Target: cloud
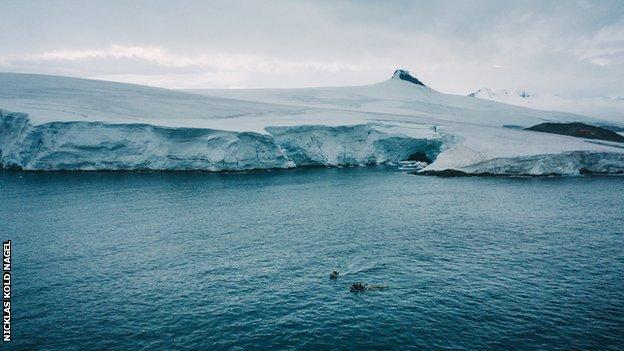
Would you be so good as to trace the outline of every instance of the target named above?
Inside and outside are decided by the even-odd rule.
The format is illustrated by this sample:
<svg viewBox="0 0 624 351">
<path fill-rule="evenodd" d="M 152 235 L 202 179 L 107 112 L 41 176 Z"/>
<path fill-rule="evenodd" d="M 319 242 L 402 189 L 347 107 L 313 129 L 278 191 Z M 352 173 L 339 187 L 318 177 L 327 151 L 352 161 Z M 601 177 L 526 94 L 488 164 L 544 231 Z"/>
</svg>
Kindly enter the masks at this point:
<svg viewBox="0 0 624 351">
<path fill-rule="evenodd" d="M 156 63 L 164 66 L 177 67 L 186 67 L 195 64 L 194 60 L 183 57 L 171 55 L 159 47 L 112 45 L 106 49 L 90 50 L 58 50 L 29 55 L 24 58 L 26 60 L 36 61 L 40 60 L 47 61 L 71 61 L 91 59 L 99 59 L 103 58 L 116 59 L 126 58 L 131 59 L 138 59 Z"/>
<path fill-rule="evenodd" d="M 294 56 L 269 54 L 263 55 L 252 52 L 203 52 L 197 49 L 192 53 L 169 49 L 161 46 L 112 44 L 105 47 L 78 49 L 56 49 L 3 57 L 6 64 L 14 70 L 55 74 L 64 74 L 94 77 L 123 78 L 125 82 L 134 78 L 143 83 L 153 80 L 153 84 L 160 84 L 164 82 L 173 82 L 175 77 L 186 80 L 190 78 L 199 85 L 196 77 L 229 77 L 236 80 L 230 82 L 205 80 L 205 87 L 241 86 L 246 87 L 283 87 L 346 84 L 356 76 L 355 84 L 366 84 L 378 81 L 391 75 L 395 68 L 405 68 L 416 67 L 415 72 L 424 75 L 433 75 L 446 66 L 454 66 L 458 60 L 447 45 L 438 43 L 436 38 L 426 33 L 406 39 L 397 35 L 391 39 L 398 43 L 392 48 L 386 49 L 384 55 L 362 55 L 364 58 L 344 57 L 325 57 L 318 55 L 304 58 L 294 50 Z M 405 48 L 410 48 L 410 42 L 416 40 L 429 49 L 425 52 L 405 53 Z M 185 87 L 185 83 L 181 81 L 168 87 Z"/>
<path fill-rule="evenodd" d="M 8 15 L 0 23 L 0 68 L 9 71 L 106 78 L 171 87 L 204 87 L 208 88 L 239 87 L 294 87 L 369 84 L 388 78 L 396 67 L 406 68 L 431 86 L 442 91 L 463 94 L 482 86 L 498 89 L 524 89 L 536 92 L 615 95 L 623 95 L 624 65 L 624 4 L 621 0 L 548 2 L 521 0 L 512 2 L 494 1 L 353 1 L 325 2 L 268 0 L 261 2 L 239 0 L 189 1 L 183 6 L 164 1 L 134 0 L 130 7 L 126 0 L 93 1 L 77 7 L 72 0 L 59 0 L 52 3 L 9 2 L 2 7 Z M 23 18 L 34 19 L 26 24 Z"/>
<path fill-rule="evenodd" d="M 601 66 L 606 66 L 610 64 L 611 62 L 612 61 L 608 59 L 603 57 L 594 57 L 588 60 L 594 65 Z"/>
<path fill-rule="evenodd" d="M 603 27 L 588 38 L 584 38 L 580 42 L 578 53 L 579 59 L 587 61 L 598 66 L 606 66 L 618 60 L 623 61 L 621 56 L 624 56 L 624 23 L 620 23 Z"/>
<path fill-rule="evenodd" d="M 57 50 L 34 54 L 30 54 L 14 61 L 28 61 L 32 62 L 45 61 L 73 61 L 103 59 L 117 60 L 122 59 L 143 60 L 163 67 L 178 68 L 187 68 L 191 67 L 206 68 L 212 68 L 222 70 L 240 70 L 244 71 L 255 70 L 274 73 L 283 70 L 319 70 L 333 73 L 346 70 L 356 72 L 368 68 L 350 64 L 335 62 L 321 62 L 309 60 L 293 61 L 274 59 L 251 55 L 229 54 L 204 54 L 192 56 L 173 54 L 161 47 L 155 46 L 140 46 L 112 45 L 104 49 L 70 50 Z"/>
<path fill-rule="evenodd" d="M 230 53 L 216 53 L 182 54 L 176 53 L 159 46 L 114 44 L 103 48 L 49 50 L 38 53 L 29 53 L 18 56 L 0 56 L 0 66 L 20 71 L 82 76 L 91 78 L 106 79 L 176 88 L 207 87 L 221 88 L 226 87 L 257 87 L 260 81 L 267 81 L 271 87 L 271 77 L 283 79 L 288 76 L 293 77 L 298 75 L 305 78 L 314 75 L 318 77 L 334 75 L 351 75 L 373 69 L 373 65 L 348 62 L 306 59 L 300 60 L 289 60 L 252 54 Z"/>
</svg>

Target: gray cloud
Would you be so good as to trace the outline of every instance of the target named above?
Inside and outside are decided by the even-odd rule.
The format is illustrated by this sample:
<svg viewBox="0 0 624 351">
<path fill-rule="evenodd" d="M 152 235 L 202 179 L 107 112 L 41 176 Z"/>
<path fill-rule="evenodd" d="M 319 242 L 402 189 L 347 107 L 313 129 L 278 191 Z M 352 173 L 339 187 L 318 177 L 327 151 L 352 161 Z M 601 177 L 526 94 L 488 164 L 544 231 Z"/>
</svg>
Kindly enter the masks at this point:
<svg viewBox="0 0 624 351">
<path fill-rule="evenodd" d="M 624 65 L 624 2 L 618 1 L 415 1 L 185 1 L 176 3 L 168 1 L 48 1 L 0 1 L 0 8 L 5 15 L 0 23 L 0 71 L 59 74 L 143 83 L 175 88 L 200 87 L 288 87 L 367 84 L 388 78 L 395 67 L 404 67 L 438 90 L 462 94 L 481 86 L 496 88 L 523 89 L 574 96 L 623 95 Z"/>
</svg>

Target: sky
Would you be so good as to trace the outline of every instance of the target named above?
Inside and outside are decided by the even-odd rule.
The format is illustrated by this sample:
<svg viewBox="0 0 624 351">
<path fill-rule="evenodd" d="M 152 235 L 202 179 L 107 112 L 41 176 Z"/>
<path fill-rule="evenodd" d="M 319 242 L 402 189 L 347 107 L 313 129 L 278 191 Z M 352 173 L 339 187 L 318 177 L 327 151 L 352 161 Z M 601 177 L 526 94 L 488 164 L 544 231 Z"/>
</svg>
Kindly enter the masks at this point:
<svg viewBox="0 0 624 351">
<path fill-rule="evenodd" d="M 571 97 L 624 96 L 624 1 L 468 1 L 269 1 L 210 1 L 110 0 L 62 1 L 0 0 L 0 71 L 51 74 L 127 82 L 171 88 L 266 88 L 361 85 L 387 80 L 396 68 L 404 68 L 431 87 L 446 93 L 466 94 L 480 87 L 523 90 Z"/>
</svg>

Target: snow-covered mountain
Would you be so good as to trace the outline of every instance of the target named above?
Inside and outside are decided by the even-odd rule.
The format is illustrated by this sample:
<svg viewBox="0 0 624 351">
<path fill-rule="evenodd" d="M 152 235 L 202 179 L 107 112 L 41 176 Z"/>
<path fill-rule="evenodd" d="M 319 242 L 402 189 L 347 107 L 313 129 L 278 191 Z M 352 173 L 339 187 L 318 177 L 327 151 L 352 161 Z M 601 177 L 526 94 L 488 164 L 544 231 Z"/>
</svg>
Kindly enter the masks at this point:
<svg viewBox="0 0 624 351">
<path fill-rule="evenodd" d="M 605 120 L 617 124 L 622 124 L 624 120 L 624 97 L 616 96 L 584 98 L 565 98 L 561 96 L 555 95 L 536 94 L 525 91 L 515 91 L 503 89 L 499 90 L 493 90 L 486 87 L 483 87 L 467 95 L 472 97 L 525 107 L 544 110 L 563 111 L 589 116 L 599 119 Z"/>
<path fill-rule="evenodd" d="M 397 70 L 389 80 L 368 86 L 292 89 L 208 90 L 185 92 L 136 85 L 52 76 L 0 73 L 0 167 L 30 170 L 90 170 L 107 169 L 202 170 L 211 171 L 286 168 L 308 165 L 347 165 L 393 163 L 417 157 L 433 160 L 424 170 L 429 172 L 453 169 L 468 173 L 522 174 L 577 174 L 581 171 L 609 173 L 624 171 L 624 144 L 528 131 L 520 129 L 544 122 L 573 121 L 599 123 L 596 119 L 567 113 L 539 111 L 470 97 L 444 94 L 430 88 L 404 70 Z"/>
<path fill-rule="evenodd" d="M 526 106 L 530 104 L 535 98 L 535 94 L 525 91 L 521 91 L 499 90 L 495 91 L 486 87 L 483 87 L 472 93 L 468 94 L 469 97 L 475 97 L 483 99 L 491 100 L 515 105 Z"/>
</svg>

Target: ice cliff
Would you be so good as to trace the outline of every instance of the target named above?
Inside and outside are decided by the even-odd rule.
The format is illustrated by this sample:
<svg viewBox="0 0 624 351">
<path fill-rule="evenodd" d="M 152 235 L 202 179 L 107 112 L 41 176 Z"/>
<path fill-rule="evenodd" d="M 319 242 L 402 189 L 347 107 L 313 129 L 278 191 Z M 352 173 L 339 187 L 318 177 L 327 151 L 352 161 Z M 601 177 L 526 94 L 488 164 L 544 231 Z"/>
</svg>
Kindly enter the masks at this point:
<svg viewBox="0 0 624 351">
<path fill-rule="evenodd" d="M 274 138 L 276 142 L 292 162 L 299 166 L 328 166 L 395 163 L 399 161 L 406 160 L 413 154 L 419 152 L 426 154 L 429 158 L 435 158 L 440 151 L 442 140 L 441 136 L 433 134 L 427 138 L 416 138 L 388 131 L 383 126 L 367 125 L 341 126 L 336 127 L 322 126 L 269 127 L 265 128 Z"/>
<path fill-rule="evenodd" d="M 432 139 L 420 139 L 389 131 L 383 125 L 373 124 L 334 127 L 326 126 L 267 127 L 267 134 L 195 128 L 173 128 L 142 124 L 108 124 L 97 122 L 52 122 L 32 126 L 25 114 L 0 111 L 0 167 L 27 170 L 183 170 L 236 171 L 258 169 L 286 168 L 316 165 L 330 166 L 367 164 L 380 164 L 405 160 L 413 153 L 422 152 L 433 158 L 439 153 L 441 142 L 436 136 Z"/>
</svg>

